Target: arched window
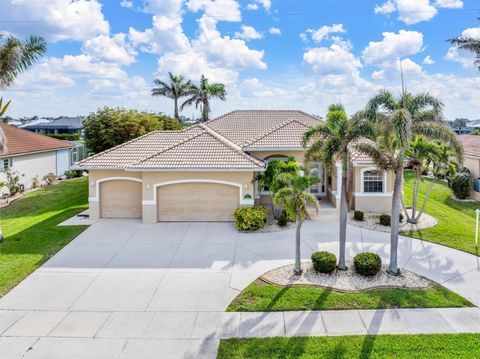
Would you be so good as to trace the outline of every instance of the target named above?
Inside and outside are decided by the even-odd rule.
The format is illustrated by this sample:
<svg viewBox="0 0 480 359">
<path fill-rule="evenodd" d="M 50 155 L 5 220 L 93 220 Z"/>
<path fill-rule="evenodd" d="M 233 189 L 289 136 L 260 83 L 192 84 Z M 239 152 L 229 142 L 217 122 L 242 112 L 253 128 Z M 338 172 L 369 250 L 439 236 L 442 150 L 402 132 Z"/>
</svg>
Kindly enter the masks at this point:
<svg viewBox="0 0 480 359">
<path fill-rule="evenodd" d="M 382 171 L 376 170 L 368 170 L 363 172 L 363 192 L 368 193 L 379 193 L 384 192 L 384 176 Z"/>
</svg>

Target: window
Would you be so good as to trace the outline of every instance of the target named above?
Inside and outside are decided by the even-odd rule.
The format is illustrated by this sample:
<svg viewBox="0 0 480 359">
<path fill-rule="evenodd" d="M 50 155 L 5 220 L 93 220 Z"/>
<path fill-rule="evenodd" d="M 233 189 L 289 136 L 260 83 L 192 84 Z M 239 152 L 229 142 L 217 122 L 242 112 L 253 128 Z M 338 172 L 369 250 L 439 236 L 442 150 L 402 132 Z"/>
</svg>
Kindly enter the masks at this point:
<svg viewBox="0 0 480 359">
<path fill-rule="evenodd" d="M 370 193 L 376 193 L 383 192 L 383 174 L 381 171 L 375 170 L 368 170 L 370 171 L 365 171 L 363 174 L 363 192 Z"/>
<path fill-rule="evenodd" d="M 2 159 L 0 165 L 1 163 L 1 167 L 0 170 L 5 170 L 9 169 L 12 165 L 12 163 L 11 159 L 7 158 L 8 159 Z"/>
</svg>

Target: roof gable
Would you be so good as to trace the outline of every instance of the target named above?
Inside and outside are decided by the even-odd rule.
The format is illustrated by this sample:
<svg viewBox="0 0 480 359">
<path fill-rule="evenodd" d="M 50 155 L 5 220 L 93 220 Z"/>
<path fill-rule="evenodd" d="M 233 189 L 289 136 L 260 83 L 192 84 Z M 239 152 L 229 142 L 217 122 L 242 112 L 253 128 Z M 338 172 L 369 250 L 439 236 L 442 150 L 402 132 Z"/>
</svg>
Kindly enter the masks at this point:
<svg viewBox="0 0 480 359">
<path fill-rule="evenodd" d="M 3 139 L 3 145 L 0 149 L 0 156 L 8 156 L 47 151 L 51 150 L 74 147 L 73 145 L 65 141 L 38 134 L 6 124 L 0 124 L 0 135 Z"/>
<path fill-rule="evenodd" d="M 244 148 L 251 150 L 267 148 L 296 148 L 303 149 L 302 141 L 303 135 L 310 126 L 296 120 L 290 120 L 282 124 L 273 128 L 266 133 L 256 138 L 245 145 Z"/>
</svg>

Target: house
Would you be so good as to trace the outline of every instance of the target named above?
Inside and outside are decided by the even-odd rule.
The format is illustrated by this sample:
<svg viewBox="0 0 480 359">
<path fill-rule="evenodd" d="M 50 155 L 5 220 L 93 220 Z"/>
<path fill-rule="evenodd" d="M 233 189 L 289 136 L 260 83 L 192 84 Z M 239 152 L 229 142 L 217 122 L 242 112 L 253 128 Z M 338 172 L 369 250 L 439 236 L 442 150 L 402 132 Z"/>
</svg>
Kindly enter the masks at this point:
<svg viewBox="0 0 480 359">
<path fill-rule="evenodd" d="M 251 206 L 265 193 L 253 180 L 255 173 L 264 171 L 269 161 L 293 156 L 301 165 L 304 161 L 304 149 L 301 142 L 304 132 L 310 127 L 320 123 L 321 119 L 299 111 L 242 111 L 231 112 L 205 123 L 192 126 L 182 131 L 168 132 L 153 132 L 88 158 L 78 164 L 79 168 L 90 171 L 89 196 L 90 218 L 142 218 L 144 223 L 154 223 L 158 221 L 232 221 L 232 212 L 239 206 Z M 353 196 L 357 208 L 369 211 L 386 212 L 390 209 L 393 176 L 377 170 L 368 157 L 352 153 L 356 178 Z M 338 206 L 340 195 L 341 164 L 337 165 L 335 172 L 327 175 L 320 163 L 309 164 L 310 174 L 319 177 L 323 183 L 311 187 L 311 192 L 320 198 L 324 197 Z"/>
<path fill-rule="evenodd" d="M 17 171 L 22 176 L 20 181 L 26 188 L 30 188 L 35 177 L 41 180 L 43 176 L 49 173 L 53 173 L 59 176 L 63 176 L 64 172 L 70 169 L 71 163 L 71 149 L 76 146 L 68 142 L 33 133 L 7 124 L 0 123 L 0 183 L 6 180 L 5 170 Z"/>
<path fill-rule="evenodd" d="M 27 130 L 37 133 L 49 135 L 51 134 L 55 135 L 60 134 L 77 134 L 80 136 L 82 132 L 84 117 L 60 117 L 60 118 L 47 122 L 38 123 L 32 124 L 28 124 L 21 127 Z"/>
<path fill-rule="evenodd" d="M 480 178 L 480 136 L 472 135 L 459 135 L 458 138 L 463 147 L 464 151 L 464 166 L 469 170 L 471 174 L 474 179 Z M 471 196 L 474 200 L 480 201 L 480 188 L 476 188 L 479 191 L 473 190 Z"/>
</svg>

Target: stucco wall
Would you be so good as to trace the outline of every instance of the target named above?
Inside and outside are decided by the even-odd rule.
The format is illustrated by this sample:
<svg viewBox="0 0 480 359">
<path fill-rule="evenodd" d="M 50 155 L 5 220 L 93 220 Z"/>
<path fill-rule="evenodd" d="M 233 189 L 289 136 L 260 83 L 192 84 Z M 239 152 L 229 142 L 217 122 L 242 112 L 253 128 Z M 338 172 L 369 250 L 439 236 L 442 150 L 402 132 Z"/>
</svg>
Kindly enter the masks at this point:
<svg viewBox="0 0 480 359">
<path fill-rule="evenodd" d="M 40 182 L 43 176 L 51 172 L 56 174 L 56 150 L 52 151 L 44 152 L 33 154 L 29 154 L 10 157 L 4 157 L 12 159 L 12 164 L 11 171 L 17 171 L 21 174 L 24 174 L 20 181 L 27 188 L 31 188 L 33 177 L 38 176 Z M 5 181 L 6 177 L 4 173 L 0 171 L 0 181 Z"/>
<path fill-rule="evenodd" d="M 473 157 L 469 157 L 465 156 L 464 159 L 464 165 L 471 173 L 473 178 L 479 178 L 480 176 L 480 158 Z M 480 201 L 480 193 L 478 192 L 472 191 L 471 193 L 471 197 L 477 201 Z"/>
<path fill-rule="evenodd" d="M 358 166 L 353 168 L 355 173 L 354 182 L 354 199 L 355 209 L 367 212 L 386 213 L 390 212 L 393 187 L 394 183 L 394 173 L 390 171 L 386 173 L 386 177 L 384 193 L 362 193 L 361 176 L 363 170 L 376 168 L 372 166 Z"/>
<path fill-rule="evenodd" d="M 99 219 L 99 199 L 97 193 L 98 182 L 110 178 L 126 177 L 129 178 L 137 178 L 142 180 L 143 219 L 144 223 L 154 223 L 157 221 L 156 192 L 157 185 L 178 181 L 189 181 L 202 180 L 211 181 L 228 182 L 240 185 L 242 193 L 241 194 L 245 205 L 253 204 L 254 190 L 254 185 L 252 184 L 253 172 L 237 172 L 233 171 L 229 172 L 131 172 L 115 170 L 91 170 L 89 179 L 90 215 L 92 219 Z M 251 198 L 244 198 L 248 194 Z"/>
<path fill-rule="evenodd" d="M 296 161 L 300 164 L 304 164 L 304 151 L 252 151 L 251 155 L 261 160 L 263 160 L 269 157 L 276 156 L 283 156 L 290 157 L 290 156 L 294 157 Z"/>
</svg>

